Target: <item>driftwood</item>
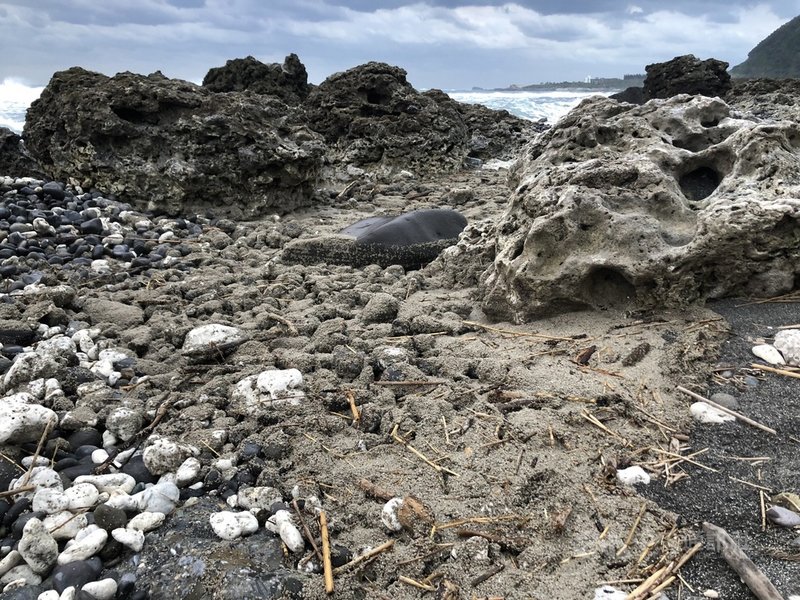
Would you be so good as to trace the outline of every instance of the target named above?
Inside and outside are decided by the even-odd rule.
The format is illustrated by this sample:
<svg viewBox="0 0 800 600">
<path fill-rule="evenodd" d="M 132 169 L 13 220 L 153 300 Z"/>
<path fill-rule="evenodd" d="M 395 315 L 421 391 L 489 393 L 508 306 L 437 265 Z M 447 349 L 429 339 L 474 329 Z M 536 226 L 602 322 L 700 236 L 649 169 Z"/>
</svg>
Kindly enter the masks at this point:
<svg viewBox="0 0 800 600">
<path fill-rule="evenodd" d="M 723 528 L 704 522 L 703 527 L 708 542 L 713 543 L 714 548 L 737 574 L 759 600 L 783 600 L 782 596 L 774 586 Z"/>
</svg>

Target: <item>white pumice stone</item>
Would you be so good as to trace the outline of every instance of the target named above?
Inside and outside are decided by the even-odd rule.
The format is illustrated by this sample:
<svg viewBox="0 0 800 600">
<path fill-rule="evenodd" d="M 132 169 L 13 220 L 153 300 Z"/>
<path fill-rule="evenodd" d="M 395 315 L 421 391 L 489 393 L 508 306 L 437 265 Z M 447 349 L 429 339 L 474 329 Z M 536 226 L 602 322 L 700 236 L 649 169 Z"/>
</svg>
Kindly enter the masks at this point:
<svg viewBox="0 0 800 600">
<path fill-rule="evenodd" d="M 226 504 L 232 508 L 236 508 L 238 505 L 238 496 L 237 494 L 233 494 L 226 499 Z"/>
<path fill-rule="evenodd" d="M 104 448 L 116 445 L 118 440 L 114 433 L 107 429 L 102 433 L 102 441 Z"/>
<path fill-rule="evenodd" d="M 780 351 L 787 364 L 794 366 L 800 366 L 800 329 L 789 329 L 778 332 L 775 336 L 773 346 Z"/>
<path fill-rule="evenodd" d="M 51 462 L 46 457 L 40 456 L 27 456 L 22 458 L 20 462 L 21 465 L 26 468 L 30 468 L 35 462 L 35 466 L 44 466 L 49 464 Z"/>
<path fill-rule="evenodd" d="M 54 590 L 48 590 L 41 593 L 37 598 L 37 600 L 61 600 L 58 592 Z"/>
<path fill-rule="evenodd" d="M 398 511 L 403 503 L 403 498 L 395 497 L 386 502 L 381 513 L 381 520 L 384 526 L 390 531 L 401 531 L 403 528 L 398 518 Z"/>
<path fill-rule="evenodd" d="M 274 504 L 282 501 L 282 494 L 277 489 L 267 486 L 257 486 L 253 487 L 241 488 L 236 495 L 238 506 L 249 510 L 268 509 Z"/>
<path fill-rule="evenodd" d="M 728 414 L 713 407 L 705 402 L 694 402 L 690 407 L 690 413 L 695 420 L 702 423 L 713 424 L 717 424 L 736 420 L 734 416 Z"/>
<path fill-rule="evenodd" d="M 284 543 L 291 552 L 297 553 L 302 552 L 305 548 L 305 542 L 300 532 L 294 524 L 291 513 L 286 510 L 278 510 L 275 514 L 271 516 L 265 524 L 265 528 L 279 535 Z"/>
<path fill-rule="evenodd" d="M 63 492 L 68 501 L 68 510 L 75 511 L 89 509 L 95 506 L 98 502 L 100 497 L 100 493 L 94 485 L 90 483 L 77 483 Z"/>
<path fill-rule="evenodd" d="M 23 559 L 20 553 L 16 550 L 11 550 L 0 562 L 0 578 L 4 575 L 10 570 L 23 562 Z"/>
<path fill-rule="evenodd" d="M 752 348 L 752 353 L 757 357 L 772 365 L 784 365 L 786 362 L 781 354 L 774 346 L 767 344 L 760 344 L 762 345 L 757 345 Z"/>
<path fill-rule="evenodd" d="M 48 516 L 43 519 L 43 524 L 56 540 L 72 540 L 83 528 L 87 527 L 87 518 L 85 514 L 75 514 L 69 511 L 63 512 Z"/>
<path fill-rule="evenodd" d="M 258 528 L 258 522 L 255 516 L 248 511 L 239 512 L 221 511 L 210 516 L 210 523 L 213 530 L 218 537 L 227 540 L 232 540 L 255 532 Z"/>
<path fill-rule="evenodd" d="M 66 587 L 59 597 L 59 600 L 74 600 L 77 594 L 77 590 L 74 586 Z"/>
<path fill-rule="evenodd" d="M 117 584 L 115 580 L 111 578 L 107 578 L 96 581 L 87 583 L 82 586 L 82 591 L 87 593 L 97 600 L 111 600 L 115 595 L 117 591 Z"/>
<path fill-rule="evenodd" d="M 53 514 L 68 510 L 69 506 L 69 500 L 62 491 L 50 488 L 43 488 L 36 491 L 33 497 L 31 509 L 35 512 L 43 512 L 47 514 Z"/>
<path fill-rule="evenodd" d="M 163 482 L 148 488 L 132 497 L 136 499 L 140 511 L 157 512 L 162 513 L 167 515 L 172 513 L 176 508 L 180 498 L 180 491 L 174 483 L 168 482 Z"/>
<path fill-rule="evenodd" d="M 101 448 L 92 452 L 91 457 L 92 462 L 97 465 L 103 464 L 110 457 L 107 451 Z"/>
<path fill-rule="evenodd" d="M 178 487 L 185 487 L 197 482 L 200 476 L 201 464 L 197 458 L 193 457 L 189 457 L 179 467 L 175 475 L 175 482 Z"/>
<path fill-rule="evenodd" d="M 93 556 L 102 549 L 108 538 L 108 533 L 104 530 L 95 525 L 88 525 L 81 530 L 71 542 L 68 542 L 65 548 L 58 557 L 57 561 L 59 565 L 67 564 L 79 560 L 85 560 Z"/>
<path fill-rule="evenodd" d="M 0 585 L 2 585 L 4 593 L 9 591 L 30 585 L 39 585 L 43 579 L 37 574 L 26 564 L 22 564 L 11 569 L 4 575 L 0 579 Z"/>
<path fill-rule="evenodd" d="M 162 525 L 166 518 L 165 513 L 147 512 L 143 512 L 131 518 L 127 525 L 127 529 L 138 530 L 145 533 L 156 529 Z"/>
<path fill-rule="evenodd" d="M 180 444 L 167 438 L 158 436 L 151 436 L 148 445 L 144 450 L 142 454 L 143 460 L 145 465 L 150 472 L 155 475 L 161 475 L 168 472 L 174 472 L 179 468 L 186 458 L 199 454 L 199 450 L 195 447 L 184 444 Z"/>
<path fill-rule="evenodd" d="M 48 424 L 54 424 L 58 422 L 58 417 L 54 411 L 38 404 L 15 401 L 10 396 L 0 400 L 0 444 L 32 442 L 37 441 L 41 436 Z"/>
<path fill-rule="evenodd" d="M 24 525 L 23 534 L 18 545 L 18 550 L 21 556 L 34 572 L 41 575 L 47 574 L 56 562 L 58 555 L 58 544 L 39 518 L 32 518 Z"/>
<path fill-rule="evenodd" d="M 219 324 L 206 324 L 193 329 L 185 336 L 183 347 L 183 352 L 189 352 L 206 349 L 212 344 L 217 345 L 235 343 L 243 339 L 242 333 L 238 328 Z"/>
<path fill-rule="evenodd" d="M 9 490 L 14 490 L 24 487 L 32 486 L 34 489 L 30 491 L 20 493 L 16 496 L 32 499 L 36 492 L 46 488 L 63 491 L 63 483 L 58 473 L 48 467 L 39 466 L 30 470 L 30 476 L 25 483 L 25 476 L 12 480 L 9 486 Z"/>
<path fill-rule="evenodd" d="M 138 529 L 124 528 L 117 528 L 111 531 L 112 537 L 121 544 L 129 548 L 135 552 L 141 551 L 144 545 L 145 537 L 144 532 Z"/>
<path fill-rule="evenodd" d="M 132 476 L 125 473 L 111 473 L 113 474 L 93 475 L 85 475 L 77 477 L 74 481 L 76 484 L 83 483 L 89 483 L 95 486 L 101 492 L 106 492 L 110 493 L 119 492 L 130 493 L 136 485 L 136 481 Z"/>
<path fill-rule="evenodd" d="M 626 485 L 645 484 L 645 485 L 650 483 L 651 479 L 650 475 L 640 466 L 633 466 L 626 468 L 617 470 L 617 480 Z"/>
<path fill-rule="evenodd" d="M 132 439 L 135 434 L 140 431 L 144 423 L 144 419 L 141 413 L 130 408 L 126 407 L 118 407 L 111 410 L 106 418 L 106 428 L 124 441 Z"/>
<path fill-rule="evenodd" d="M 141 510 L 138 494 L 136 496 L 132 496 L 124 492 L 115 492 L 111 494 L 108 494 L 108 498 L 103 500 L 102 496 L 106 493 L 101 494 L 99 501 L 108 504 L 110 507 L 117 508 L 127 511 L 137 511 Z"/>
<path fill-rule="evenodd" d="M 624 600 L 628 597 L 628 593 L 617 589 L 609 585 L 604 585 L 604 586 L 596 588 L 594 592 L 594 596 L 593 600 Z"/>
</svg>

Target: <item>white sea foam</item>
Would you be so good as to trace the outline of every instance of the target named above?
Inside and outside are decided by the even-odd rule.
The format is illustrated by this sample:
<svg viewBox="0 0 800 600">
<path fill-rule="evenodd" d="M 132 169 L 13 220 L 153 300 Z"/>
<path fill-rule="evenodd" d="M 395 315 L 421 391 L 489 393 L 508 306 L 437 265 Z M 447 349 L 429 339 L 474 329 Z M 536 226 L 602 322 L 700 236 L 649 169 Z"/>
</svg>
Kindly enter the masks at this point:
<svg viewBox="0 0 800 600">
<path fill-rule="evenodd" d="M 552 91 L 485 91 L 447 92 L 450 97 L 460 102 L 476 104 L 481 104 L 493 109 L 504 109 L 515 115 L 535 121 L 546 119 L 548 123 L 553 124 L 579 104 L 581 100 L 594 95 L 609 95 L 615 92 L 603 92 L 568 90 L 554 90 Z"/>
<path fill-rule="evenodd" d="M 6 127 L 18 133 L 22 131 L 24 124 L 26 110 L 34 100 L 40 96 L 43 87 L 29 86 L 15 79 L 8 78 L 0 82 L 0 127 Z"/>
</svg>

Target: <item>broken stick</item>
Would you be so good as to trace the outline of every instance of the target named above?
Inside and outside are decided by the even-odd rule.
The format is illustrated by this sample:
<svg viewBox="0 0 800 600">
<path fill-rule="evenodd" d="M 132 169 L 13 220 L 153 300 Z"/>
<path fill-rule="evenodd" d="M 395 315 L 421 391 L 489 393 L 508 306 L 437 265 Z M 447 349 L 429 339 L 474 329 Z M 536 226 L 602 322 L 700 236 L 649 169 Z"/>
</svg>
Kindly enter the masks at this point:
<svg viewBox="0 0 800 600">
<path fill-rule="evenodd" d="M 321 540 L 322 544 L 323 565 L 323 569 L 326 593 L 331 595 L 334 591 L 334 584 L 329 537 L 326 513 L 322 510 L 319 515 Z"/>
<path fill-rule="evenodd" d="M 714 548 L 738 575 L 756 597 L 760 600 L 783 600 L 782 596 L 774 586 L 723 528 L 704 521 L 703 528 L 708 542 L 713 543 Z"/>
<path fill-rule="evenodd" d="M 728 414 L 745 423 L 774 435 L 777 435 L 777 431 L 749 418 L 742 414 L 727 408 L 715 402 L 681 386 L 677 386 L 677 390 L 709 405 L 716 409 Z"/>
</svg>

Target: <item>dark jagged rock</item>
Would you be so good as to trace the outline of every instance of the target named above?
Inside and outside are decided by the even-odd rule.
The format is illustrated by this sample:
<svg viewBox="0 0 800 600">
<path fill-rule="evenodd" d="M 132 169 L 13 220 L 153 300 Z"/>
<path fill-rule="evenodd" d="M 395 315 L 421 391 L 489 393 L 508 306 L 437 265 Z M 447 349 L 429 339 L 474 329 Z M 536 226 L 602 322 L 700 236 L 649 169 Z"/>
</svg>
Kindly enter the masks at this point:
<svg viewBox="0 0 800 600">
<path fill-rule="evenodd" d="M 20 136 L 8 128 L 0 127 L 0 175 L 6 175 L 18 177 L 42 177 L 43 174 L 40 167 L 34 159 L 27 152 Z"/>
<path fill-rule="evenodd" d="M 288 104 L 298 104 L 308 96 L 311 87 L 308 83 L 306 69 L 296 54 L 289 54 L 282 65 L 277 63 L 265 64 L 250 56 L 245 58 L 228 60 L 224 66 L 210 69 L 203 80 L 202 86 L 214 92 L 239 92 L 247 90 L 259 94 L 275 95 Z"/>
<path fill-rule="evenodd" d="M 284 212 L 310 203 L 325 147 L 318 136 L 296 121 L 293 111 L 273 96 L 250 94 L 219 94 L 185 81 L 169 79 L 159 73 L 143 76 L 125 72 L 111 77 L 77 68 L 57 72 L 28 112 L 23 136 L 32 154 L 57 178 L 78 177 L 86 187 L 93 186 L 115 194 L 140 207 L 170 213 L 199 211 L 208 208 L 233 214 L 255 215 L 268 210 Z"/>
<path fill-rule="evenodd" d="M 423 172 L 438 170 L 451 170 L 460 166 L 467 153 L 468 134 L 466 125 L 457 109 L 452 104 L 441 104 L 433 98 L 419 93 L 407 82 L 405 70 L 383 63 L 372 62 L 332 75 L 311 92 L 305 104 L 309 126 L 323 135 L 331 147 L 330 157 L 340 164 L 372 167 L 379 166 Z"/>
<path fill-rule="evenodd" d="M 748 58 L 742 63 L 732 68 L 730 72 L 733 78 L 757 77 L 762 78 L 793 78 L 800 77 L 800 16 L 797 16 L 780 27 L 763 40 L 748 53 Z"/>
<path fill-rule="evenodd" d="M 797 100 L 800 96 L 800 79 L 733 79 L 733 88 L 726 98 L 727 102 L 737 109 L 761 119 L 772 120 L 787 120 L 800 122 L 800 104 Z"/>
<path fill-rule="evenodd" d="M 633 104 L 644 104 L 644 91 L 642 87 L 633 86 L 627 88 L 621 92 L 614 94 L 608 97 L 621 102 L 625 102 Z"/>
<path fill-rule="evenodd" d="M 728 63 L 715 59 L 699 60 L 692 54 L 676 57 L 669 61 L 647 65 L 643 93 L 645 101 L 655 98 L 669 98 L 679 94 L 702 95 L 712 97 L 718 96 L 723 97 L 731 88 L 730 76 L 727 72 Z"/>
</svg>

